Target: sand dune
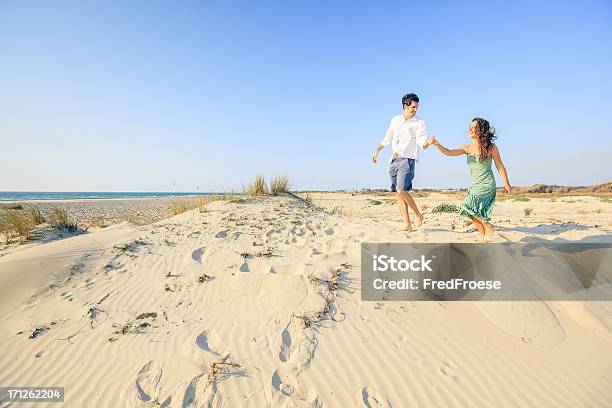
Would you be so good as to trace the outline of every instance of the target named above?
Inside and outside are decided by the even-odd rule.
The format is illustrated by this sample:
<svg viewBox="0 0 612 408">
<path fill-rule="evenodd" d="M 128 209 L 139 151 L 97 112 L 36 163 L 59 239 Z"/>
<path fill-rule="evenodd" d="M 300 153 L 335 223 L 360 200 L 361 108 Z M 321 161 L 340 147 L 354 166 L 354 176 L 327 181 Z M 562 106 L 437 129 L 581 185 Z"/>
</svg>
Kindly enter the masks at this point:
<svg viewBox="0 0 612 408">
<path fill-rule="evenodd" d="M 288 197 L 270 197 L 239 203 L 213 202 L 203 214 L 195 210 L 143 227 L 126 224 L 12 253 L 0 258 L 0 341 L 4 351 L 0 357 L 0 384 L 65 386 L 66 406 L 259 407 L 548 406 L 608 406 L 612 400 L 612 306 L 605 302 L 361 302 L 359 286 L 360 242 L 445 242 L 473 240 L 458 219 L 427 214 L 425 226 L 411 235 L 394 232 L 397 221 L 329 213 Z M 607 230 L 588 225 L 584 229 L 560 231 L 554 237 L 569 240 L 596 238 L 600 242 L 612 242 Z M 536 239 L 539 233 L 510 230 L 497 237 L 497 241 Z"/>
</svg>

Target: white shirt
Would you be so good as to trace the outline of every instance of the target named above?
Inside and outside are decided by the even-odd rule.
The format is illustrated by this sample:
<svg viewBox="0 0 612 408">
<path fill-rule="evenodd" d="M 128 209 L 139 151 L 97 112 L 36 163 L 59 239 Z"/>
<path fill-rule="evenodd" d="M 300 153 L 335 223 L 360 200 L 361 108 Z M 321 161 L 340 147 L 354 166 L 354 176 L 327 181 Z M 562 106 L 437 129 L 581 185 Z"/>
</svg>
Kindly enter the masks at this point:
<svg viewBox="0 0 612 408">
<path fill-rule="evenodd" d="M 386 146 L 392 143 L 392 153 L 397 153 L 398 157 L 411 158 L 418 161 L 419 150 L 418 146 L 423 147 L 428 138 L 428 133 L 425 121 L 421 117 L 415 116 L 406 121 L 402 113 L 392 117 L 389 127 L 385 136 L 380 144 Z"/>
</svg>

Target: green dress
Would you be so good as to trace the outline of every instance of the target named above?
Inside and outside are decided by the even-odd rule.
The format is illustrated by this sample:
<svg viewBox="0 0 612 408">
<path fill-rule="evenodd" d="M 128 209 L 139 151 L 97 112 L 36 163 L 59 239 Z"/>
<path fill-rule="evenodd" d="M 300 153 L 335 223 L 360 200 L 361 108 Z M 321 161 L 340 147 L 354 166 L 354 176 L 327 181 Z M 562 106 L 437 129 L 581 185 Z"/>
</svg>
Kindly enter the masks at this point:
<svg viewBox="0 0 612 408">
<path fill-rule="evenodd" d="M 491 167 L 492 159 L 490 155 L 481 163 L 478 156 L 469 154 L 467 156 L 467 163 L 470 169 L 471 175 L 471 182 L 467 196 L 460 207 L 460 213 L 468 217 L 475 216 L 485 221 L 490 221 L 490 217 L 496 198 L 496 182 Z"/>
</svg>

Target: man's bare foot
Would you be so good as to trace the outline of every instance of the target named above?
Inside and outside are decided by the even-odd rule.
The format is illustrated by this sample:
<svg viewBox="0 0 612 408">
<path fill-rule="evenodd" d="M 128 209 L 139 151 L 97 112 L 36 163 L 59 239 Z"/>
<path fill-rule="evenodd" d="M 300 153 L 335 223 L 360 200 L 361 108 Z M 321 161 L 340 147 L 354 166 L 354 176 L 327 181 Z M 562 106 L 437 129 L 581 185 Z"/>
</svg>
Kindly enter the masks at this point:
<svg viewBox="0 0 612 408">
<path fill-rule="evenodd" d="M 413 224 L 414 224 L 415 227 L 418 227 L 422 225 L 423 223 L 424 218 L 422 214 L 420 214 L 416 216 L 416 219 Z"/>
<path fill-rule="evenodd" d="M 413 229 L 411 225 L 409 224 L 405 224 L 403 227 L 398 230 L 398 231 L 409 232 L 413 231 Z"/>
</svg>

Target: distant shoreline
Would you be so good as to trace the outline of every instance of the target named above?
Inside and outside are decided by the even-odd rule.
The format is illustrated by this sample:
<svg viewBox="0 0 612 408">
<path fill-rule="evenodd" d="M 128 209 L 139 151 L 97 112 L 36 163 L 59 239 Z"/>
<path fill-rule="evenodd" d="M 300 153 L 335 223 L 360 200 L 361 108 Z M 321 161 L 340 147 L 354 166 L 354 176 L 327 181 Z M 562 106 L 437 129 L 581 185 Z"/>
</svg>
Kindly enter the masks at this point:
<svg viewBox="0 0 612 408">
<path fill-rule="evenodd" d="M 205 196 L 220 196 L 233 193 L 209 192 L 47 192 L 25 191 L 0 191 L 0 203 L 29 202 L 61 202 L 100 200 L 117 200 L 160 199 Z M 557 185 L 535 184 L 531 186 L 513 186 L 513 195 L 534 195 L 538 196 L 555 195 L 579 195 L 608 196 L 612 195 L 612 182 L 608 182 L 589 186 L 575 186 Z M 360 188 L 362 189 L 320 190 L 294 190 L 293 193 L 338 193 L 361 194 L 390 194 L 390 190 L 386 189 Z M 428 193 L 432 192 L 449 193 L 457 193 L 466 192 L 467 188 L 415 188 L 414 193 Z M 498 186 L 498 193 L 504 195 L 503 189 Z"/>
<path fill-rule="evenodd" d="M 0 202 L 6 203 L 15 202 L 39 202 L 62 201 L 104 200 L 147 199 L 160 199 L 182 197 L 209 196 L 214 195 L 222 195 L 226 193 L 204 192 L 123 192 L 30 192 L 0 191 Z"/>
</svg>

